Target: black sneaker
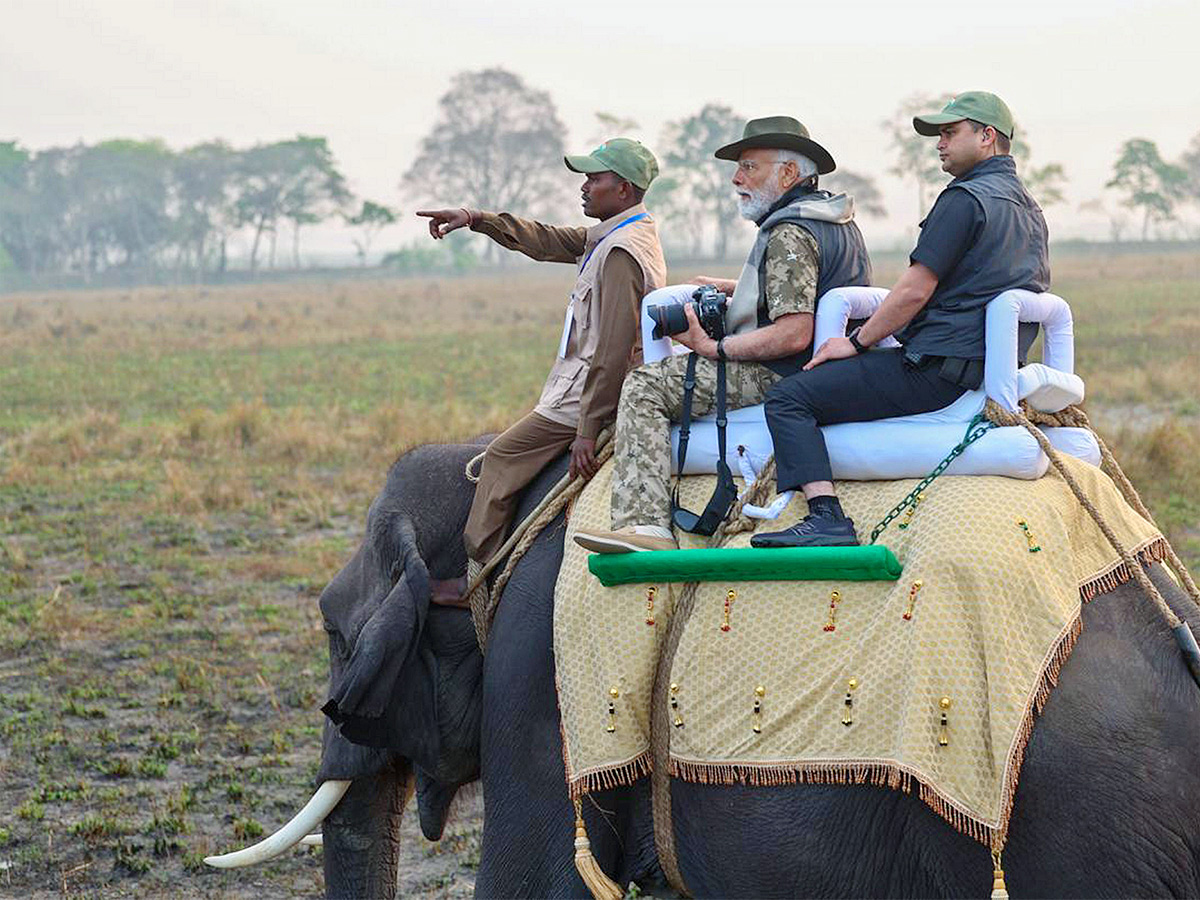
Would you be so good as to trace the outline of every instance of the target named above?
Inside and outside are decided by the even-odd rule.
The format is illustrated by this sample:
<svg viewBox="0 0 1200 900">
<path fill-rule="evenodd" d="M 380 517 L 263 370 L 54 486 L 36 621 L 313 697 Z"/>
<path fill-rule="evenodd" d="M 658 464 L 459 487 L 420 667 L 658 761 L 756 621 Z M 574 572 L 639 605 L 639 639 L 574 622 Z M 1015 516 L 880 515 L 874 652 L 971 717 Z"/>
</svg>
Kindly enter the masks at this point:
<svg viewBox="0 0 1200 900">
<path fill-rule="evenodd" d="M 779 548 L 833 546 L 856 546 L 858 543 L 852 519 L 844 516 L 809 514 L 797 524 L 785 530 L 778 532 L 755 534 L 751 540 L 751 546 L 759 548 Z"/>
</svg>

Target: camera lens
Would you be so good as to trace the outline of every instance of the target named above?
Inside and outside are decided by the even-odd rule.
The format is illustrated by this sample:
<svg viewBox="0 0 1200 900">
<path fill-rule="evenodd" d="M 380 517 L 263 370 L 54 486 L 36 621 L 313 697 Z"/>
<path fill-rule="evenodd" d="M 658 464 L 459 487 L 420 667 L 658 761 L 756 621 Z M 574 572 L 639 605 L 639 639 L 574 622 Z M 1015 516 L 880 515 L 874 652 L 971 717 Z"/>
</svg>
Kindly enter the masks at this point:
<svg viewBox="0 0 1200 900">
<path fill-rule="evenodd" d="M 660 339 L 666 335 L 673 335 L 687 331 L 688 325 L 683 305 L 678 304 L 662 304 L 647 307 L 647 313 L 655 324 L 651 334 L 652 338 L 656 340 Z"/>
</svg>

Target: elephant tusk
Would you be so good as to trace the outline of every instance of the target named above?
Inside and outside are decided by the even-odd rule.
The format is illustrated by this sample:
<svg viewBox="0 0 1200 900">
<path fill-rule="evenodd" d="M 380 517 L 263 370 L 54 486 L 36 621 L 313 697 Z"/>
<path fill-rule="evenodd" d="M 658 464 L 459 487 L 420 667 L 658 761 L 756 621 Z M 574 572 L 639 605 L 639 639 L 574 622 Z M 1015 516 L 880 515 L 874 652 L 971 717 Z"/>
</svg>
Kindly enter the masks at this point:
<svg viewBox="0 0 1200 900">
<path fill-rule="evenodd" d="M 217 868 L 233 868 L 251 865 L 269 860 L 283 853 L 305 839 L 311 829 L 318 825 L 334 809 L 351 785 L 350 780 L 326 780 L 317 790 L 312 798 L 293 819 L 273 834 L 253 846 L 237 851 L 217 856 L 209 856 L 204 859 L 204 863 Z"/>
<path fill-rule="evenodd" d="M 307 846 L 323 846 L 323 835 L 320 833 L 314 833 L 308 835 L 301 839 L 300 844 Z"/>
</svg>

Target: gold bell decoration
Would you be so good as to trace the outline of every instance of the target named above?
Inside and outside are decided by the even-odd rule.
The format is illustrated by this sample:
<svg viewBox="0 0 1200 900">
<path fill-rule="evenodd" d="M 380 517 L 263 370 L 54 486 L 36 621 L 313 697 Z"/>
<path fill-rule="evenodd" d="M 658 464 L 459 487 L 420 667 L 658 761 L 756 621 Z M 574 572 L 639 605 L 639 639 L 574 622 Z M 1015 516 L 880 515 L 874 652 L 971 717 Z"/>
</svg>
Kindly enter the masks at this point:
<svg viewBox="0 0 1200 900">
<path fill-rule="evenodd" d="M 906 530 L 910 525 L 918 506 L 925 498 L 924 493 L 920 493 L 909 507 L 903 519 L 897 527 L 901 530 Z"/>
<path fill-rule="evenodd" d="M 649 586 L 647 590 L 646 615 L 645 624 L 652 627 L 657 623 L 654 616 L 654 607 L 657 590 L 657 586 Z"/>
<path fill-rule="evenodd" d="M 940 719 L 938 737 L 938 745 L 942 747 L 948 746 L 949 742 L 948 719 L 948 711 L 952 704 L 951 698 L 944 696 L 939 699 L 938 704 L 940 711 Z"/>
<path fill-rule="evenodd" d="M 735 590 L 730 589 L 727 592 L 724 604 L 722 622 L 719 629 L 723 632 L 729 632 L 731 629 L 730 618 L 732 605 L 737 595 Z"/>
<path fill-rule="evenodd" d="M 829 617 L 827 622 L 823 629 L 826 632 L 832 632 L 836 630 L 836 613 L 838 604 L 842 598 L 839 590 L 833 590 L 830 596 Z"/>
<path fill-rule="evenodd" d="M 752 713 L 752 729 L 754 733 L 762 733 L 762 728 L 761 720 L 762 714 L 762 699 L 767 691 L 763 685 L 757 685 L 754 690 L 755 698 L 753 702 Z"/>
<path fill-rule="evenodd" d="M 853 691 L 855 691 L 858 685 L 858 679 L 851 677 L 847 683 L 847 690 L 844 703 L 845 709 L 841 721 L 844 726 L 850 726 L 853 722 L 852 712 L 853 710 Z"/>
<path fill-rule="evenodd" d="M 616 729 L 616 712 L 615 701 L 619 698 L 620 694 L 619 690 L 615 685 L 609 689 L 609 699 L 607 704 L 608 720 L 605 731 L 612 734 Z"/>
<path fill-rule="evenodd" d="M 906 621 L 910 621 L 913 617 L 915 603 L 918 592 L 923 588 L 923 580 L 917 579 L 912 583 L 909 595 L 907 608 L 901 617 Z"/>
<path fill-rule="evenodd" d="M 679 711 L 679 703 L 678 699 L 679 685 L 676 683 L 671 683 L 670 688 L 670 705 L 673 715 L 673 727 L 680 728 L 684 726 L 684 722 Z"/>
<path fill-rule="evenodd" d="M 992 854 L 994 870 L 993 873 L 993 889 L 990 896 L 991 900 L 1009 900 L 1009 895 L 1006 888 L 1004 873 L 1001 863 L 1001 850 L 993 850 Z"/>
<path fill-rule="evenodd" d="M 1040 552 L 1042 548 L 1037 543 L 1025 519 L 1020 519 L 1016 522 L 1023 532 L 1028 546 L 1028 552 L 1033 553 Z"/>
<path fill-rule="evenodd" d="M 622 900 L 625 892 L 603 872 L 590 850 L 590 843 L 582 815 L 581 800 L 577 798 L 574 800 L 575 820 L 575 866 L 586 886 L 595 900 Z"/>
</svg>

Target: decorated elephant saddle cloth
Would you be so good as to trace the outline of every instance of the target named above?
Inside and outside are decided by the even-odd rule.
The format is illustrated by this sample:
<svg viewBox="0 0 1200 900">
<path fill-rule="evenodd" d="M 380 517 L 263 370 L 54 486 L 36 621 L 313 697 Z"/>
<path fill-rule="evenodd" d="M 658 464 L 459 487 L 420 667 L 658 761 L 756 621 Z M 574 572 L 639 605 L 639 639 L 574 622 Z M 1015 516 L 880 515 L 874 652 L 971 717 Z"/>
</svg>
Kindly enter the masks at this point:
<svg viewBox="0 0 1200 900">
<path fill-rule="evenodd" d="M 649 772 L 651 691 L 659 653 L 675 603 L 686 588 L 696 595 L 666 682 L 670 773 L 684 780 L 716 784 L 865 783 L 918 791 L 920 797 L 958 829 L 986 843 L 1004 837 L 1023 754 L 1032 726 L 1081 630 L 1081 603 L 1130 577 L 1117 554 L 1056 472 L 1033 482 L 992 476 L 944 476 L 932 485 L 913 511 L 896 519 L 881 536 L 903 568 L 898 579 L 706 581 L 691 585 L 661 581 L 604 587 L 588 570 L 587 553 L 569 538 L 577 530 L 609 528 L 611 463 L 588 484 L 570 512 L 564 558 L 556 586 L 554 643 L 567 779 L 573 795 L 631 782 Z M 1065 463 L 1117 535 L 1142 561 L 1160 558 L 1165 548 L 1160 533 L 1126 504 L 1109 478 L 1090 464 L 1068 458 Z M 915 481 L 841 482 L 840 501 L 863 535 L 915 486 Z M 689 475 L 682 486 L 682 505 L 699 509 L 713 491 L 715 478 Z M 769 531 L 792 525 L 807 511 L 799 495 Z M 706 538 L 680 533 L 681 548 L 708 546 Z M 732 537 L 725 546 L 748 547 L 749 532 Z"/>
</svg>

